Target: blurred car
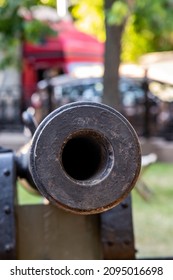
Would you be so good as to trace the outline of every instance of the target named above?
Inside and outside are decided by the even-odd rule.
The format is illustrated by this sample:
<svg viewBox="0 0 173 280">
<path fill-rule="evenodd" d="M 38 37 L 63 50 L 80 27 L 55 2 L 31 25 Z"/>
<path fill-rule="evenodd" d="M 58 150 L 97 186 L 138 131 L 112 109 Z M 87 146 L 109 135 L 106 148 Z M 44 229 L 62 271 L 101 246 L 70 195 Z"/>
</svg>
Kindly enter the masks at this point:
<svg viewBox="0 0 173 280">
<path fill-rule="evenodd" d="M 37 110 L 37 115 L 38 123 L 42 119 L 51 111 L 56 108 L 60 106 L 71 102 L 80 101 L 85 101 L 102 102 L 103 90 L 103 82 L 102 77 L 80 78 L 73 77 L 68 75 L 61 75 L 61 76 L 53 78 L 49 80 L 43 80 L 38 83 L 38 93 L 35 93 L 32 97 L 32 103 Z M 135 129 L 138 135 L 143 135 L 146 131 L 146 125 L 150 126 L 147 129 L 149 130 L 151 135 L 155 135 L 157 132 L 156 126 L 158 110 L 158 98 L 149 91 L 148 90 L 147 97 L 147 103 L 149 107 L 149 116 L 146 116 L 146 97 L 145 90 L 143 86 L 144 79 L 138 78 L 120 77 L 119 82 L 119 89 L 121 104 L 121 113 L 128 119 Z M 146 117 L 149 118 L 147 124 L 146 121 Z"/>
</svg>

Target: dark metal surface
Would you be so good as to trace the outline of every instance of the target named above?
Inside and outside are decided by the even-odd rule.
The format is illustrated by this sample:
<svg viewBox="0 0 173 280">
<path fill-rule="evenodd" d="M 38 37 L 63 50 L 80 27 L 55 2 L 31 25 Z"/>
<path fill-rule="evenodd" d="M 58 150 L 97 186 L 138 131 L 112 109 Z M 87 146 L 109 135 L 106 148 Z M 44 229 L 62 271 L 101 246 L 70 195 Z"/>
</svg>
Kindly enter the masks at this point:
<svg viewBox="0 0 173 280">
<path fill-rule="evenodd" d="M 15 168 L 14 157 L 12 152 L 0 149 L 0 259 L 15 259 L 16 257 L 16 241 L 15 220 L 14 206 L 15 194 Z"/>
<path fill-rule="evenodd" d="M 122 260 L 127 259 L 125 260 L 135 259 L 135 247 L 134 240 L 133 225 L 132 218 L 131 197 L 129 196 L 116 207 L 106 212 L 101 214 L 101 237 L 103 248 L 103 258 L 110 260 Z"/>
<path fill-rule="evenodd" d="M 32 137 L 36 129 L 37 125 L 36 121 L 32 114 L 28 111 L 24 111 L 22 115 L 22 120 L 24 124 L 24 125 L 30 130 Z"/>
<path fill-rule="evenodd" d="M 140 172 L 141 158 L 139 142 L 134 130 L 127 120 L 119 113 L 115 110 L 105 105 L 91 102 L 75 102 L 61 107 L 53 112 L 47 117 L 43 121 L 37 129 L 34 135 L 31 147 L 30 160 L 30 170 L 36 185 L 43 196 L 58 206 L 75 213 L 84 214 L 92 214 L 102 212 L 110 209 L 121 202 L 128 194 L 134 186 Z"/>
</svg>

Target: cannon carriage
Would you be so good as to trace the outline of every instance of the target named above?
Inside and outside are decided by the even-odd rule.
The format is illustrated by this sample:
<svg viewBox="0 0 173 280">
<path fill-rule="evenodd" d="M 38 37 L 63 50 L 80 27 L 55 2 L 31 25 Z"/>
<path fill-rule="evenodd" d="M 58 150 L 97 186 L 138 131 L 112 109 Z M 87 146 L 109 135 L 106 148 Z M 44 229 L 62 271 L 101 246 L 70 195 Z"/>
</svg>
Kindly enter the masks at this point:
<svg viewBox="0 0 173 280">
<path fill-rule="evenodd" d="M 109 106 L 91 102 L 75 102 L 61 107 L 49 114 L 36 128 L 33 119 L 25 116 L 25 122 L 30 128 L 33 134 L 28 150 L 15 152 L 11 150 L 1 149 L 0 158 L 0 181 L 1 193 L 0 206 L 1 210 L 0 229 L 0 259 L 7 259 L 135 259 L 135 250 L 132 219 L 130 194 L 139 176 L 141 164 L 141 155 L 139 141 L 133 128 L 127 120 L 118 112 Z M 15 204 L 16 181 L 18 177 L 25 179 L 29 185 L 49 201 L 49 204 L 20 206 Z"/>
</svg>

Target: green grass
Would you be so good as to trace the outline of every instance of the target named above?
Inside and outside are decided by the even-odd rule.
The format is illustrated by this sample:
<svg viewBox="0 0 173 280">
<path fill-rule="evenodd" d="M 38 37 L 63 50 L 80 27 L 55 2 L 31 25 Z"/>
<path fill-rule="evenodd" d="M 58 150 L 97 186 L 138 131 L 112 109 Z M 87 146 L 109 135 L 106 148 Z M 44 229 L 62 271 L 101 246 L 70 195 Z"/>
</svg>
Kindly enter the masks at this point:
<svg viewBox="0 0 173 280">
<path fill-rule="evenodd" d="M 17 185 L 17 200 L 19 205 L 26 205 L 35 204 L 39 204 L 43 203 L 43 199 L 41 195 L 37 194 L 33 191 L 32 190 L 30 191 L 26 190 L 22 185 L 22 184 L 18 182 Z"/>
<path fill-rule="evenodd" d="M 146 201 L 139 195 L 135 189 L 132 191 L 133 207 L 133 213 L 134 229 L 136 244 L 136 249 L 138 250 L 137 257 L 150 257 L 169 256 L 173 256 L 173 238 L 172 240 L 173 232 L 173 164 L 163 163 L 156 163 L 149 167 L 144 174 L 142 178 L 147 185 L 149 189 L 152 193 L 148 201 Z"/>
<path fill-rule="evenodd" d="M 151 195 L 148 201 L 145 201 L 138 193 L 134 187 L 132 194 L 132 199 L 133 219 L 135 239 L 136 248 L 138 251 L 137 258 L 148 257 L 173 256 L 173 164 L 163 163 L 155 163 L 147 169 L 142 178 L 147 185 L 152 194 Z M 43 197 L 30 193 L 23 188 L 18 183 L 18 198 L 19 204 L 38 204 L 43 202 Z"/>
</svg>

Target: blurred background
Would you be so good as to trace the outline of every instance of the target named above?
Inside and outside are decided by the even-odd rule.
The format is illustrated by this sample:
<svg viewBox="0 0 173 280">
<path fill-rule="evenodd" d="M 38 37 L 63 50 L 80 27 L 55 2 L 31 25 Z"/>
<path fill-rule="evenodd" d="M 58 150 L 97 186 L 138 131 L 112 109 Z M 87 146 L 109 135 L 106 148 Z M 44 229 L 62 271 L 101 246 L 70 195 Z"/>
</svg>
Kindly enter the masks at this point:
<svg viewBox="0 0 173 280">
<path fill-rule="evenodd" d="M 136 186 L 132 192 L 133 222 L 137 257 L 141 258 L 164 257 L 173 257 L 173 245 L 172 241 L 173 227 L 172 219 L 173 211 L 173 72 L 173 26 L 172 22 L 173 0 L 159 0 L 155 1 L 143 0 L 110 0 L 106 1 L 100 0 L 93 1 L 89 0 L 29 0 L 0 0 L 0 146 L 16 150 L 29 141 L 31 137 L 22 120 L 22 113 L 27 110 L 34 116 L 38 124 L 42 121 L 44 117 L 56 108 L 68 103 L 78 101 L 85 101 L 102 102 L 113 107 L 122 113 L 129 121 L 135 129 L 140 140 L 143 158 L 141 175 Z M 27 193 L 19 184 L 18 199 L 20 204 L 35 203 L 41 203 L 43 199 Z"/>
</svg>

